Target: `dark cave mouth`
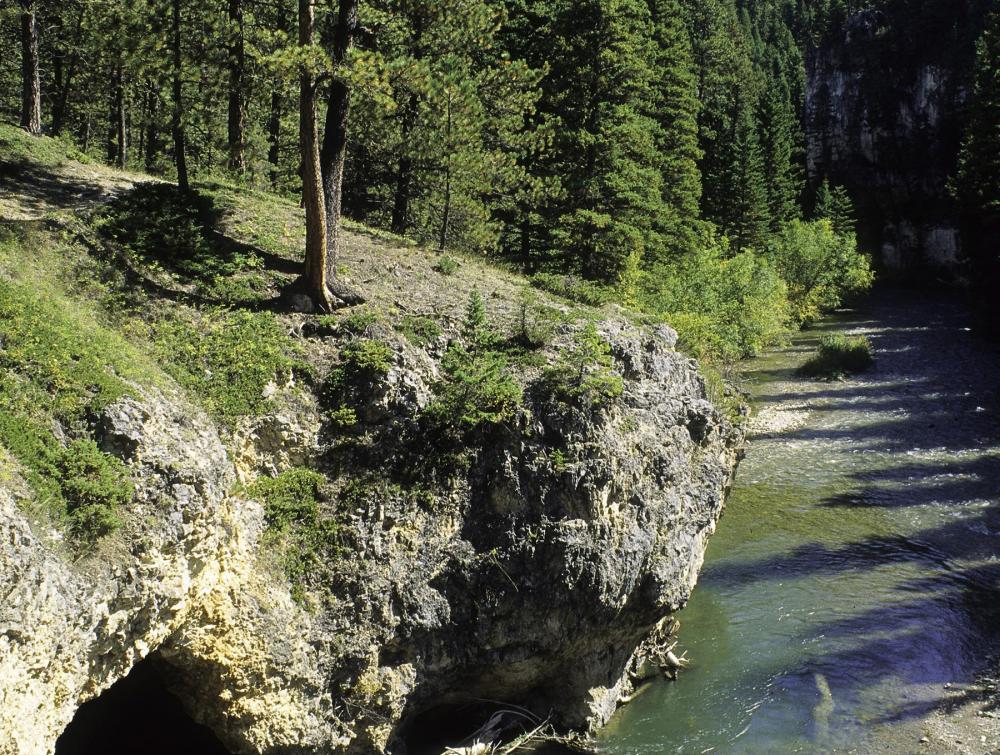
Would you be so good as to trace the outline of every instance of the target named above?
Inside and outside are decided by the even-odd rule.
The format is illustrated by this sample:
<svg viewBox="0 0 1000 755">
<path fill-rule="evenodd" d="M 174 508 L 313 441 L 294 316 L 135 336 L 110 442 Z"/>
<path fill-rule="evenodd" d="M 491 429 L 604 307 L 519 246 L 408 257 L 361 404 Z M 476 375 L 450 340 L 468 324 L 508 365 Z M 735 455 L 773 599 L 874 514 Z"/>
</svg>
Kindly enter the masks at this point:
<svg viewBox="0 0 1000 755">
<path fill-rule="evenodd" d="M 188 755 L 232 755 L 209 728 L 195 722 L 185 711 L 179 699 L 168 690 L 164 677 L 165 663 L 154 654 L 135 665 L 129 674 L 94 699 L 80 706 L 71 722 L 56 742 L 55 755 Z"/>
<path fill-rule="evenodd" d="M 514 705 L 507 705 L 493 700 L 469 700 L 464 702 L 446 703 L 429 708 L 413 715 L 402 727 L 401 738 L 405 744 L 408 755 L 438 755 L 449 747 L 468 746 L 473 736 L 482 729 L 490 728 L 499 735 L 499 741 L 506 741 L 536 727 L 541 721 L 527 711 Z"/>
</svg>

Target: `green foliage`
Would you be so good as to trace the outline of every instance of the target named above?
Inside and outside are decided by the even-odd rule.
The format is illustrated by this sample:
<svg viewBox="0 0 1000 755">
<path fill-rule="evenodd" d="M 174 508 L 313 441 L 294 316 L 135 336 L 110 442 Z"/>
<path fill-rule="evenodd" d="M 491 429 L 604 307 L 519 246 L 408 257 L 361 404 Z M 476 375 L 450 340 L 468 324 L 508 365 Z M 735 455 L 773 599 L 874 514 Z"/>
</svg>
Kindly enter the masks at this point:
<svg viewBox="0 0 1000 755">
<path fill-rule="evenodd" d="M 709 237 L 700 249 L 675 263 L 652 272 L 646 280 L 643 303 L 645 309 L 666 320 L 679 334 L 681 348 L 699 358 L 730 360 L 752 356 L 781 337 L 788 322 L 787 287 L 773 266 L 765 259 L 748 250 L 730 257 L 728 243 Z"/>
<path fill-rule="evenodd" d="M 213 200 L 207 195 L 180 192 L 170 184 L 147 183 L 141 184 L 105 206 L 95 221 L 103 234 L 116 242 L 143 264 L 153 269 L 166 271 L 186 283 L 194 283 L 201 294 L 223 303 L 236 303 L 261 299 L 268 285 L 261 274 L 263 260 L 253 249 L 228 242 L 216 229 L 218 219 Z"/>
<path fill-rule="evenodd" d="M 432 318 L 418 315 L 405 315 L 396 327 L 414 345 L 425 347 L 434 343 L 443 335 L 442 327 Z"/>
<path fill-rule="evenodd" d="M 433 266 L 433 270 L 445 276 L 450 276 L 458 271 L 460 264 L 457 259 L 446 254 L 441 254 Z"/>
<path fill-rule="evenodd" d="M 340 362 L 329 372 L 322 389 L 323 400 L 328 405 L 337 406 L 343 398 L 345 389 L 351 386 L 358 387 L 368 387 L 389 373 L 395 358 L 395 353 L 389 345 L 382 341 L 366 338 L 356 338 L 343 346 L 340 352 Z"/>
<path fill-rule="evenodd" d="M 579 404 L 589 408 L 604 406 L 621 395 L 623 391 L 623 380 L 614 369 L 610 346 L 597 330 L 594 323 L 588 321 L 584 327 L 575 333 L 571 346 L 561 353 L 557 363 L 545 371 L 543 379 L 547 387 L 559 400 Z"/>
<path fill-rule="evenodd" d="M 855 236 L 836 233 L 829 219 L 814 222 L 794 221 L 786 225 L 768 249 L 768 258 L 780 271 L 788 286 L 788 292 L 793 320 L 799 323 L 808 323 L 839 306 L 847 296 L 863 291 L 871 286 L 874 276 L 868 257 L 858 251 Z"/>
<path fill-rule="evenodd" d="M 229 424 L 245 416 L 257 416 L 265 412 L 269 404 L 265 389 L 270 383 L 285 384 L 294 372 L 307 373 L 307 366 L 297 358 L 294 346 L 277 317 L 270 313 L 210 311 L 204 311 L 198 320 L 191 321 L 181 316 L 166 317 L 153 323 L 150 328 L 154 349 L 168 373 L 200 399 L 210 413 Z"/>
<path fill-rule="evenodd" d="M 336 325 L 336 329 L 339 333 L 354 336 L 365 336 L 369 331 L 379 320 L 378 315 L 373 310 L 365 308 L 353 311 L 343 317 Z M 320 320 L 327 322 L 336 322 L 331 316 L 321 316 Z"/>
<path fill-rule="evenodd" d="M 547 273 L 537 273 L 531 277 L 530 281 L 533 286 L 541 290 L 554 294 L 570 301 L 592 306 L 601 306 L 613 300 L 614 296 L 613 289 L 585 280 L 573 275 L 562 275 Z"/>
<path fill-rule="evenodd" d="M 247 495 L 262 502 L 265 512 L 265 520 L 272 539 L 281 547 L 283 568 L 292 585 L 292 595 L 300 602 L 304 601 L 306 589 L 327 561 L 339 552 L 337 540 L 338 528 L 335 520 L 320 511 L 320 489 L 324 482 L 323 476 L 309 469 L 300 467 L 290 469 L 273 478 L 261 477 L 246 488 Z"/>
<path fill-rule="evenodd" d="M 822 338 L 816 354 L 807 360 L 799 369 L 799 374 L 810 377 L 819 377 L 834 379 L 849 374 L 864 372 L 874 364 L 874 358 L 869 340 L 863 336 L 830 335 Z"/>
<path fill-rule="evenodd" d="M 522 347 L 528 349 L 539 349 L 551 341 L 558 324 L 567 319 L 559 310 L 541 303 L 531 290 L 526 288 L 522 292 L 518 310 L 517 328 L 515 334 L 515 341 Z"/>
<path fill-rule="evenodd" d="M 134 489 L 124 464 L 118 459 L 102 452 L 92 440 L 78 440 L 70 443 L 57 458 L 56 466 L 71 533 L 81 540 L 91 542 L 116 530 L 122 523 L 120 509 L 129 504 L 134 497 Z"/>
<path fill-rule="evenodd" d="M 815 212 L 815 219 L 828 219 L 835 233 L 845 236 L 854 237 L 856 233 L 856 221 L 853 204 L 847 191 L 843 186 L 835 186 L 831 188 L 828 181 L 824 179 L 817 192 Z"/>
<path fill-rule="evenodd" d="M 470 296 L 462 331 L 465 345 L 452 342 L 441 363 L 442 378 L 433 386 L 434 398 L 424 411 L 425 419 L 442 430 L 463 434 L 501 423 L 512 416 L 522 402 L 522 389 L 510 373 L 505 358 L 493 349 L 499 339 L 486 317 L 484 302 L 476 290 Z"/>
</svg>

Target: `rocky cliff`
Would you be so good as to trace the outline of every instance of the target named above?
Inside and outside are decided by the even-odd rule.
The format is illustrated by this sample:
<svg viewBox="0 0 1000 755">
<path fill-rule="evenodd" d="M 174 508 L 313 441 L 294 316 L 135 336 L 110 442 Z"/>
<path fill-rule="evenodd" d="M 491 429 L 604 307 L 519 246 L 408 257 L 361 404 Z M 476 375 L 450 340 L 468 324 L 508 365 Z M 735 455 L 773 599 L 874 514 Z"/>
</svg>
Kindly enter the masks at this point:
<svg viewBox="0 0 1000 755">
<path fill-rule="evenodd" d="M 990 3 L 979 0 L 912 2 L 908 0 L 883 0 L 849 18 L 844 28 L 831 30 L 824 42 L 808 51 L 806 106 L 807 165 L 810 178 L 846 186 L 857 205 L 862 243 L 876 254 L 887 272 L 898 273 L 927 268 L 959 272 L 963 262 L 955 210 L 947 185 L 954 173 L 961 139 L 961 111 L 967 96 L 975 42 Z"/>
<path fill-rule="evenodd" d="M 440 344 L 421 348 L 388 330 L 378 336 L 393 347 L 391 369 L 339 397 L 354 408 L 358 422 L 349 428 L 329 420 L 313 392 L 293 383 L 278 389 L 269 412 L 225 435 L 178 391 L 137 386 L 94 419 L 93 436 L 104 451 L 126 461 L 137 490 L 123 530 L 81 558 L 66 547 L 58 528 L 38 516 L 14 459 L 5 460 L 0 497 L 0 750 L 8 755 L 49 754 L 82 703 L 99 696 L 147 657 L 193 718 L 210 727 L 232 753 L 404 752 L 426 726 L 468 734 L 481 722 L 468 706 L 521 706 L 563 728 L 584 729 L 604 722 L 630 687 L 641 641 L 688 599 L 738 457 L 741 435 L 710 403 L 696 364 L 675 351 L 672 330 L 635 326 L 621 316 L 605 315 L 599 326 L 625 384 L 621 397 L 599 408 L 557 402 L 536 371 L 526 371 L 526 397 L 516 419 L 479 437 L 450 472 L 420 462 L 443 451 L 420 432 L 418 417 L 439 369 Z M 339 483 L 324 487 L 325 506 L 336 513 L 338 546 L 295 596 L 266 536 L 263 508 L 237 483 L 294 466 L 307 465 Z M 578 326 L 565 325 L 544 356 L 550 362 Z M 337 353 L 337 334 L 320 330 L 307 337 Z"/>
</svg>

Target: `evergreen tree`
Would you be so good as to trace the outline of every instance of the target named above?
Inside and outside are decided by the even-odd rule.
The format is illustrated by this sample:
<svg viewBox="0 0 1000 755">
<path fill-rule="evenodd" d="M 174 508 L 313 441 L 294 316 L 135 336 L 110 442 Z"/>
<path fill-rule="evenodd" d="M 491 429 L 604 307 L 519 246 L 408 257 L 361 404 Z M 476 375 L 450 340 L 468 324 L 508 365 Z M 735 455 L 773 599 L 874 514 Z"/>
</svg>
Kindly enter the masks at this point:
<svg viewBox="0 0 1000 755">
<path fill-rule="evenodd" d="M 799 201 L 802 189 L 802 175 L 798 165 L 795 135 L 798 125 L 787 84 L 781 78 L 771 77 L 761 99 L 759 115 L 760 125 L 760 143 L 763 161 L 763 175 L 766 186 L 768 211 L 770 216 L 770 228 L 773 233 L 779 231 L 782 225 L 800 215 Z"/>
<path fill-rule="evenodd" d="M 973 268 L 973 283 L 982 314 L 994 333 L 1000 332 L 1000 315 L 995 304 L 996 293 L 1000 287 L 1000 247 L 996 244 L 1000 234 L 1000 89 L 1000 13 L 994 13 L 989 19 L 987 26 L 977 45 L 975 74 L 966 132 L 960 159 L 956 187 L 962 215 L 963 240 Z"/>
<path fill-rule="evenodd" d="M 701 177 L 698 163 L 702 156 L 698 141 L 698 116 L 697 81 L 690 41 L 683 20 L 682 9 L 678 0 L 649 0 L 654 33 L 654 66 L 659 75 L 656 85 L 655 116 L 660 132 L 659 152 L 662 181 L 662 198 L 667 214 L 661 218 L 659 224 L 667 248 L 675 254 L 690 251 L 696 242 L 694 225 L 700 215 Z"/>
<path fill-rule="evenodd" d="M 855 237 L 857 225 L 853 202 L 845 187 L 837 185 L 831 188 L 828 180 L 824 179 L 817 192 L 816 207 L 814 215 L 815 219 L 828 219 L 835 233 L 844 236 Z"/>
</svg>

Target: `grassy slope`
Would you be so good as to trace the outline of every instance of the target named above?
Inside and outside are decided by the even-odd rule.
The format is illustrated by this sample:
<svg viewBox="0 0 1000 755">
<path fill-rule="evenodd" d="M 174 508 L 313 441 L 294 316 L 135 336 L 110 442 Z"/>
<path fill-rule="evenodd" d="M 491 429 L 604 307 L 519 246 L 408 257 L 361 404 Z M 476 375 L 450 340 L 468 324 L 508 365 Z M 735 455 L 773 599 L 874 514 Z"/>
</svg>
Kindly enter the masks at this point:
<svg viewBox="0 0 1000 755">
<path fill-rule="evenodd" d="M 336 339 L 302 336 L 303 325 L 318 322 L 327 335 L 347 318 L 372 317 L 410 336 L 458 334 L 471 290 L 482 293 L 490 319 L 509 334 L 520 320 L 521 302 L 530 297 L 534 309 L 557 322 L 592 316 L 596 310 L 556 300 L 530 289 L 526 279 L 479 259 L 463 258 L 450 276 L 436 270 L 440 256 L 396 237 L 348 223 L 344 251 L 338 265 L 342 275 L 368 298 L 366 306 L 325 318 L 272 313 L 267 302 L 299 272 L 304 238 L 303 213 L 293 201 L 219 181 L 198 183 L 198 210 L 164 206 L 170 190 L 155 179 L 78 161 L 79 155 L 58 140 L 31 138 L 11 126 L 0 125 L 0 176 L 4 190 L 0 208 L 0 395 L 0 459 L 12 457 L 47 515 L 64 523 L 75 506 L 65 475 L 81 465 L 64 463 L 64 447 L 89 440 L 93 419 L 104 405 L 138 385 L 165 385 L 172 378 L 227 428 L 269 410 L 268 386 L 298 376 L 297 384 L 318 386 L 340 352 Z"/>
</svg>

